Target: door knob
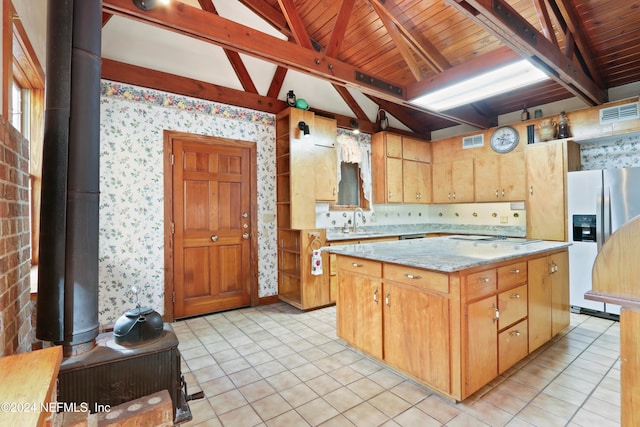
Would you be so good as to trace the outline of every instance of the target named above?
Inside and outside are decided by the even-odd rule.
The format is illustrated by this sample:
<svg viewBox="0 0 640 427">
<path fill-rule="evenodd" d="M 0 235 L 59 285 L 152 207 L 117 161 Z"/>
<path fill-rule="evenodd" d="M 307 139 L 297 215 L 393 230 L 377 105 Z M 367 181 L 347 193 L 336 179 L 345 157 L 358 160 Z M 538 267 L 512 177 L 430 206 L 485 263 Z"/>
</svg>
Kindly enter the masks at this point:
<svg viewBox="0 0 640 427">
<path fill-rule="evenodd" d="M 217 242 L 218 238 L 218 235 L 212 235 L 211 237 L 211 241 L 213 242 Z"/>
</svg>

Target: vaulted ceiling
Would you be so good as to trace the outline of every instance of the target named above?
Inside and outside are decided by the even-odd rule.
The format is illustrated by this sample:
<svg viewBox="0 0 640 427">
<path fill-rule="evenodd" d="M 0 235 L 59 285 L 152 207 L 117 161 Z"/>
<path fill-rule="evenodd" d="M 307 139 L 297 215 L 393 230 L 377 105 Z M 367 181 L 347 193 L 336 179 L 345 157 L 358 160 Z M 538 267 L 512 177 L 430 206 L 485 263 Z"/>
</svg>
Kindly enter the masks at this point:
<svg viewBox="0 0 640 427">
<path fill-rule="evenodd" d="M 290 88 L 302 93 L 310 87 L 296 87 L 294 76 L 303 75 L 322 82 L 310 97 L 313 109 L 335 115 L 340 126 L 349 128 L 350 118 L 357 118 L 364 131 L 374 131 L 377 108 L 385 109 L 403 128 L 429 139 L 432 131 L 462 124 L 485 128 L 497 125 L 498 115 L 575 97 L 587 106 L 608 102 L 607 89 L 640 81 L 640 3 L 627 0 L 224 0 L 190 0 L 141 11 L 132 0 L 103 0 L 103 78 L 275 113 L 285 108 L 285 94 Z M 521 58 L 528 58 L 550 76 L 549 80 L 531 86 L 443 112 L 426 111 L 408 103 L 409 98 Z M 171 45 L 161 34 L 173 34 L 180 38 Z M 322 96 L 341 101 L 322 105 Z M 142 40 L 144 45 L 136 52 L 136 42 Z"/>
</svg>

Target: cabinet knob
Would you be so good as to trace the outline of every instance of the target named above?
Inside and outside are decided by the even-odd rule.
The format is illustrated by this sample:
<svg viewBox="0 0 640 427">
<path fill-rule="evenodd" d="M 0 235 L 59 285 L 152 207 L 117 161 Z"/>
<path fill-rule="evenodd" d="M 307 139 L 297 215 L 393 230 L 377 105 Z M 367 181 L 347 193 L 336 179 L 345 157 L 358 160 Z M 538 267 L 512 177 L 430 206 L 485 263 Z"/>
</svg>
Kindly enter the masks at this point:
<svg viewBox="0 0 640 427">
<path fill-rule="evenodd" d="M 218 240 L 218 235 L 212 235 L 211 237 L 211 241 L 213 242 L 217 242 Z"/>
<path fill-rule="evenodd" d="M 246 240 L 249 239 L 249 235 L 250 237 L 249 233 L 246 233 L 246 232 L 242 234 L 242 238 Z"/>
<path fill-rule="evenodd" d="M 352 263 L 352 266 L 356 268 L 364 267 L 363 266 L 363 264 L 356 263 Z"/>
<path fill-rule="evenodd" d="M 485 277 L 481 279 L 477 279 L 477 283 L 480 284 L 484 284 L 490 282 L 490 278 L 489 277 Z"/>
<path fill-rule="evenodd" d="M 519 331 L 517 330 L 510 332 L 510 336 L 517 337 L 521 335 Z"/>
<path fill-rule="evenodd" d="M 409 279 L 421 279 L 421 276 L 419 275 L 405 274 L 405 278 L 406 277 Z"/>
<path fill-rule="evenodd" d="M 510 270 L 510 273 L 514 274 L 518 274 L 520 273 L 520 269 L 513 269 L 515 270 Z"/>
<path fill-rule="evenodd" d="M 512 299 L 519 299 L 521 297 L 519 293 L 517 293 L 512 295 L 509 297 Z"/>
</svg>

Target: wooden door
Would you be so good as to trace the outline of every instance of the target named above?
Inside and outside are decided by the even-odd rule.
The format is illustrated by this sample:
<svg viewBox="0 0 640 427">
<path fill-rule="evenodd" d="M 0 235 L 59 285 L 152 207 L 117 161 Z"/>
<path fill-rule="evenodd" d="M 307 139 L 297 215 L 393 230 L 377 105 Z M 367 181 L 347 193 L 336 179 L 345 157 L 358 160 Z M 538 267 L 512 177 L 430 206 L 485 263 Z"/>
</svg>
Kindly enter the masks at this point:
<svg viewBox="0 0 640 427">
<path fill-rule="evenodd" d="M 526 197 L 526 175 L 524 153 L 521 151 L 507 154 L 500 157 L 500 191 L 504 193 L 503 200 L 510 201 L 524 201 Z"/>
<path fill-rule="evenodd" d="M 252 253 L 251 234 L 252 221 L 251 214 L 251 154 L 249 146 L 219 145 L 179 139 L 173 139 L 174 164 L 173 169 L 174 270 L 174 317 L 179 318 L 244 306 L 251 304 L 250 287 L 250 277 Z"/>
<path fill-rule="evenodd" d="M 336 317 L 337 335 L 356 348 L 374 357 L 382 359 L 382 316 L 381 301 L 383 297 L 381 279 L 349 271 L 341 268 L 338 273 L 339 277 L 338 284 L 338 292 L 336 308 Z"/>
<path fill-rule="evenodd" d="M 551 292 L 549 274 L 549 261 L 548 257 L 541 257 L 528 262 L 528 300 L 529 338 L 529 352 L 532 352 L 548 341 L 551 337 Z"/>
<path fill-rule="evenodd" d="M 437 163 L 432 165 L 432 184 L 433 188 L 432 195 L 434 203 L 451 203 L 452 190 L 451 175 L 452 171 L 451 167 L 451 163 Z"/>
<path fill-rule="evenodd" d="M 330 119 L 318 116 L 314 118 L 313 135 L 314 145 L 313 152 L 314 156 L 315 192 L 315 201 L 323 201 L 336 202 L 338 193 L 337 172 L 337 155 L 335 145 L 336 140 L 337 124 L 336 119 Z"/>
<path fill-rule="evenodd" d="M 384 282 L 384 358 L 387 363 L 409 374 L 417 377 L 445 392 L 450 392 L 450 354 L 449 339 L 450 325 L 449 300 L 441 296 L 421 291 L 407 285 Z"/>
<path fill-rule="evenodd" d="M 453 203 L 474 202 L 474 172 L 473 159 L 464 159 L 462 160 L 457 160 L 452 162 L 451 179 L 453 191 Z"/>
<path fill-rule="evenodd" d="M 496 155 L 488 155 L 474 158 L 474 176 L 475 198 L 475 202 L 493 202 L 500 201 L 500 179 L 499 172 L 500 158 Z"/>
<path fill-rule="evenodd" d="M 478 390 L 497 376 L 498 372 L 498 338 L 496 318 L 497 300 L 496 296 L 492 296 L 467 305 L 467 322 L 466 326 L 467 342 L 466 389 L 463 393 L 465 397 Z"/>
<path fill-rule="evenodd" d="M 526 147 L 527 203 L 527 233 L 529 238 L 549 240 L 565 241 L 565 228 L 566 218 L 565 214 L 564 173 L 563 143 L 546 143 L 544 144 L 534 144 Z"/>
<path fill-rule="evenodd" d="M 568 251 L 564 251 L 550 256 L 552 271 L 550 275 L 552 281 L 551 286 L 552 298 L 551 296 L 552 310 L 551 316 L 552 320 L 552 336 L 556 335 L 570 325 L 570 303 L 569 298 L 570 294 L 569 283 L 569 264 Z"/>
</svg>

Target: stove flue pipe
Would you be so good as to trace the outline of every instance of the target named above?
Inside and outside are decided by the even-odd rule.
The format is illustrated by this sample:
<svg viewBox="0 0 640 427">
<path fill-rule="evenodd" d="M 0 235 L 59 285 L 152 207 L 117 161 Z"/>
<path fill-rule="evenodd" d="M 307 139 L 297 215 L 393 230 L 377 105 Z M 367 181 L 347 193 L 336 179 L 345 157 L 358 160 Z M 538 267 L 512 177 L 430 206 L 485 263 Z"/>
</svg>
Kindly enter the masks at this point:
<svg viewBox="0 0 640 427">
<path fill-rule="evenodd" d="M 45 135 L 43 157 L 43 173 L 39 281 L 38 293 L 37 338 L 64 345 L 66 356 L 93 346 L 98 332 L 98 241 L 100 88 L 101 48 L 101 0 L 49 0 L 46 90 Z"/>
</svg>

